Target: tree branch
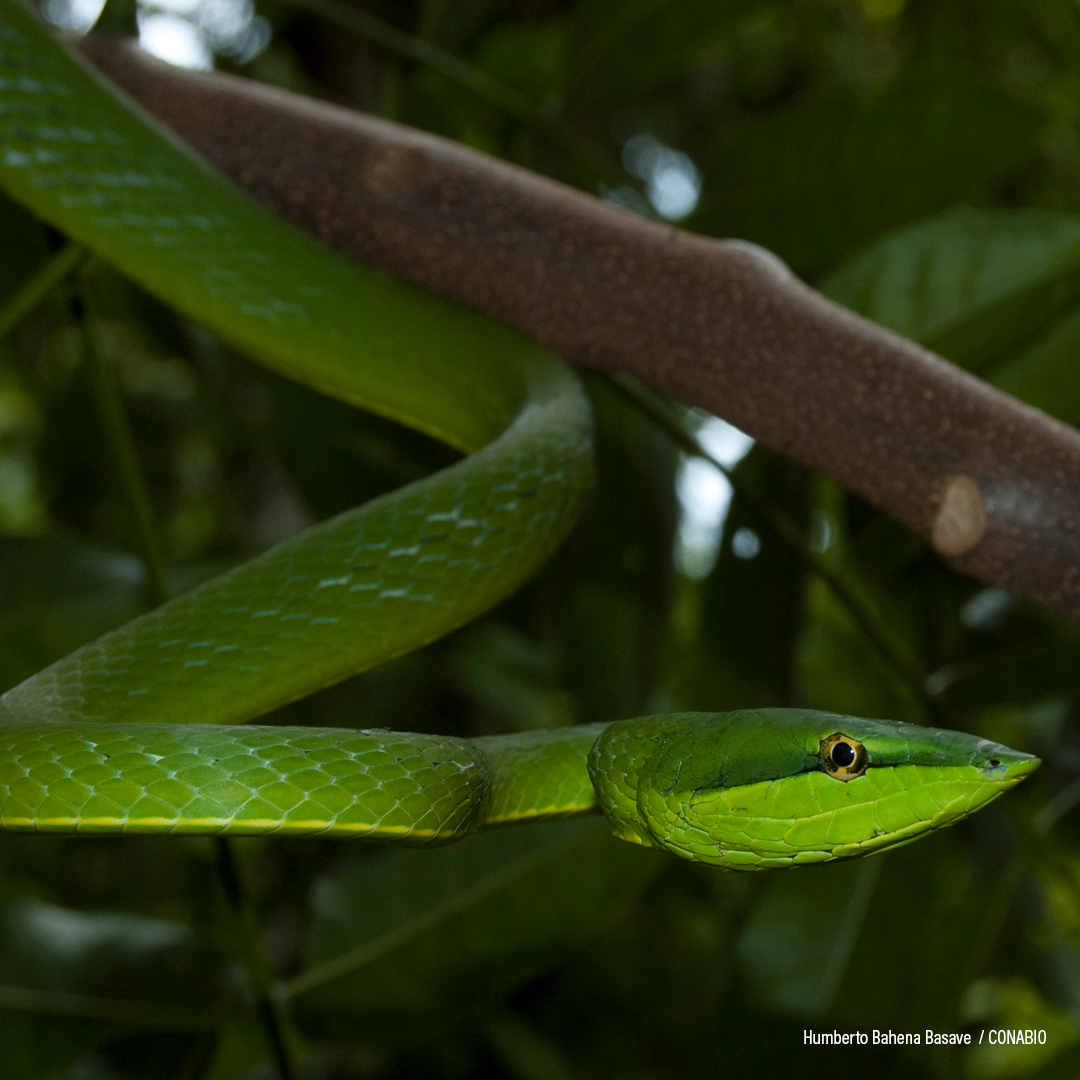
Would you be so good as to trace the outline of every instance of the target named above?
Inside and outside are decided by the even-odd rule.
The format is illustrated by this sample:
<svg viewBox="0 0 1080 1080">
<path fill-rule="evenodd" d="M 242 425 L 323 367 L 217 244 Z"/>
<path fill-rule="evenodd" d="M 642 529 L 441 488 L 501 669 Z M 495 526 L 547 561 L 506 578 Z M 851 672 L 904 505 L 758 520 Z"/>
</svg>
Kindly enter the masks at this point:
<svg viewBox="0 0 1080 1080">
<path fill-rule="evenodd" d="M 830 475 L 928 539 L 952 567 L 1080 617 L 1080 433 L 996 390 L 918 346 L 830 302 L 794 277 L 778 259 L 752 244 L 709 239 L 645 220 L 563 185 L 435 136 L 233 77 L 184 71 L 161 64 L 129 44 L 86 38 L 80 49 L 126 91 L 260 200 L 350 256 L 511 323 L 576 365 L 630 373 L 659 391 L 714 412 L 795 461 Z"/>
</svg>

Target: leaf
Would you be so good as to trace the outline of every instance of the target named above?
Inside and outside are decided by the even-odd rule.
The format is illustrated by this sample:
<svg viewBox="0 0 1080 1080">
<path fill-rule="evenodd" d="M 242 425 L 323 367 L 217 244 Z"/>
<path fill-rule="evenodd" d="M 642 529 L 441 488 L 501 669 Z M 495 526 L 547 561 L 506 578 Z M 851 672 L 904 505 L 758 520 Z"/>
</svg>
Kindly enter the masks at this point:
<svg viewBox="0 0 1080 1080">
<path fill-rule="evenodd" d="M 986 650 L 941 668 L 930 676 L 928 686 L 946 708 L 952 710 L 1001 704 L 1025 703 L 1058 696 L 1073 698 L 1080 696 L 1080 671 L 1075 660 L 1080 646 L 1080 631 L 1067 625 L 1055 633 L 1036 635 L 1015 641 L 996 649 Z"/>
<path fill-rule="evenodd" d="M 1031 161 L 1037 149 L 1038 122 L 1030 111 L 979 77 L 959 70 L 946 74 L 937 69 L 910 69 L 885 84 L 846 86 L 798 104 L 750 128 L 702 164 L 706 180 L 699 211 L 689 222 L 693 228 L 713 235 L 741 237 L 769 247 L 803 275 L 822 270 L 890 229 L 963 201 L 984 199 L 990 189 Z"/>
<path fill-rule="evenodd" d="M 575 698 L 556 686 L 554 651 L 493 620 L 488 621 L 459 635 L 461 645 L 453 659 L 454 675 L 463 693 L 482 706 L 488 714 L 497 718 L 508 731 L 517 731 L 567 726 L 576 722 L 577 704 Z"/>
<path fill-rule="evenodd" d="M 0 683 L 7 689 L 73 649 L 139 613 L 144 575 L 139 559 L 86 545 L 55 535 L 50 537 L 0 540 Z"/>
<path fill-rule="evenodd" d="M 10 902 L 0 905 L 0 1036 L 4 1041 L 4 1080 L 38 1080 L 44 1067 L 57 1068 L 71 1064 L 91 1046 L 155 1033 L 182 1049 L 199 1030 L 212 1027 L 218 1013 L 236 994 L 234 973 L 224 959 L 181 924 L 144 916 L 107 912 L 81 912 L 38 902 Z"/>
<path fill-rule="evenodd" d="M 1036 343 L 1016 357 L 999 365 L 993 373 L 992 380 L 999 388 L 1075 427 L 1080 426 L 1080 320 L 1080 311 L 1074 307 Z"/>
<path fill-rule="evenodd" d="M 1041 1066 L 1053 1067 L 1055 1058 L 1068 1054 L 1080 1038 L 1080 1030 L 1073 1019 L 1061 1009 L 1053 1006 L 1025 978 L 1014 978 L 1006 980 L 982 980 L 972 985 L 965 997 L 965 1019 L 981 1029 L 1032 1030 L 1045 1033 L 1045 1042 L 1026 1045 L 992 1043 L 982 1038 L 965 1053 L 967 1075 L 974 1080 L 988 1080 L 1033 1074 L 1042 1077 Z"/>
<path fill-rule="evenodd" d="M 278 452 L 308 504 L 320 519 L 333 516 L 452 464 L 459 456 L 441 443 L 382 418 L 327 397 L 284 378 L 271 376 L 267 381 L 273 393 L 276 419 L 271 432 Z M 319 439 L 312 439 L 312 431 L 319 431 Z"/>
<path fill-rule="evenodd" d="M 401 1014 L 424 1014 L 433 1024 L 442 1010 L 471 1012 L 496 1002 L 526 975 L 550 963 L 563 949 L 599 931 L 622 905 L 630 900 L 664 861 L 662 856 L 612 839 L 605 821 L 585 820 L 487 833 L 445 848 L 430 850 L 385 849 L 368 857 L 348 859 L 317 882 L 312 899 L 312 924 L 306 951 L 307 970 L 293 986 L 302 988 L 322 963 L 340 976 L 313 987 L 295 1001 L 305 1014 L 346 1013 L 367 1023 Z"/>
<path fill-rule="evenodd" d="M 805 873 L 774 876 L 739 938 L 739 955 L 765 1003 L 783 1012 L 812 1017 L 826 1014 L 854 956 L 877 883 L 881 862 L 876 859 L 812 869 Z"/>
<path fill-rule="evenodd" d="M 540 103 L 560 96 L 564 92 L 566 79 L 567 24 L 562 20 L 554 19 L 538 25 L 522 25 L 503 26 L 486 36 L 477 53 L 477 65 L 506 85 L 516 87 Z"/>
<path fill-rule="evenodd" d="M 902 665 L 914 663 L 923 606 L 918 592 L 913 592 L 907 580 L 911 552 L 888 535 L 866 538 L 857 527 L 858 511 L 870 509 L 831 482 L 819 480 L 815 511 L 816 541 L 826 563 L 838 575 L 857 606 L 869 617 L 888 653 L 870 637 L 846 602 L 819 576 L 809 576 L 795 662 L 797 683 L 804 703 L 810 707 L 857 715 L 921 723 L 927 720 L 917 689 L 902 673 Z M 860 556 L 868 546 L 878 557 L 866 564 Z"/>
<path fill-rule="evenodd" d="M 1040 210 L 984 211 L 960 208 L 894 233 L 839 268 L 821 283 L 822 291 L 832 299 L 908 337 L 912 337 L 969 369 L 983 371 L 1033 338 L 1080 299 L 1080 217 Z"/>
<path fill-rule="evenodd" d="M 0 193 L 0 286 L 0 304 L 9 297 L 41 264 L 47 257 L 49 252 L 46 228 L 23 209 L 4 194 Z"/>
<path fill-rule="evenodd" d="M 121 1024 L 183 1026 L 211 1017 L 232 993 L 231 975 L 222 958 L 180 923 L 133 914 L 106 912 L 80 912 L 36 902 L 9 902 L 0 907 L 0 984 L 8 989 L 13 1002 L 18 989 L 27 991 L 27 1011 L 34 1011 L 35 994 L 47 1005 L 50 1000 L 69 1001 L 69 1007 L 55 1010 Z"/>
<path fill-rule="evenodd" d="M 759 0 L 729 0 L 721 5 L 709 0 L 681 0 L 676 5 L 664 0 L 625 0 L 616 6 L 601 0 L 588 0 L 576 7 L 572 39 L 571 68 L 574 88 L 591 109 L 612 102 L 639 101 L 666 84 L 685 77 L 701 61 L 709 58 L 742 18 L 767 6 Z"/>
</svg>

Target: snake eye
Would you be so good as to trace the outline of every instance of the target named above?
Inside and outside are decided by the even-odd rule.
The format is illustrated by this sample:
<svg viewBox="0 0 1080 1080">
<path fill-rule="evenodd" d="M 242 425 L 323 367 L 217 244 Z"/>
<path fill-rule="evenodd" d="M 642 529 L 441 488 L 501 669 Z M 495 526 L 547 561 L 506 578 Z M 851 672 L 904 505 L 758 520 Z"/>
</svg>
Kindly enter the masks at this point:
<svg viewBox="0 0 1080 1080">
<path fill-rule="evenodd" d="M 832 777 L 844 781 L 849 781 L 863 775 L 868 765 L 868 756 L 864 746 L 858 741 L 838 732 L 822 740 L 819 750 L 819 760 L 822 770 Z"/>
</svg>

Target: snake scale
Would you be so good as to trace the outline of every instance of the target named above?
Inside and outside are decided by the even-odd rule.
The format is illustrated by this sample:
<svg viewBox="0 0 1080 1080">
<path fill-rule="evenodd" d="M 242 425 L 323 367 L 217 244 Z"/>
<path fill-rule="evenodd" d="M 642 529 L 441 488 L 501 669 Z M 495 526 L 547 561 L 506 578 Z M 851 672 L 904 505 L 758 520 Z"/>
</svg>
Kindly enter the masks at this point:
<svg viewBox="0 0 1080 1080">
<path fill-rule="evenodd" d="M 779 867 L 881 851 L 963 818 L 1023 779 L 1039 760 L 971 735 L 795 709 L 671 715 L 471 740 L 382 731 L 246 725 L 268 710 L 432 641 L 492 607 L 524 583 L 565 537 L 591 481 L 591 416 L 574 374 L 538 346 L 501 325 L 341 258 L 251 201 L 73 56 L 19 0 L 0 0 L 0 183 L 10 196 L 184 314 L 290 378 L 435 436 L 468 455 L 451 467 L 309 530 L 64 657 L 0 697 L 0 829 L 59 833 L 322 834 L 416 843 L 451 840 L 481 827 L 602 811 L 620 838 L 734 870 Z"/>
</svg>

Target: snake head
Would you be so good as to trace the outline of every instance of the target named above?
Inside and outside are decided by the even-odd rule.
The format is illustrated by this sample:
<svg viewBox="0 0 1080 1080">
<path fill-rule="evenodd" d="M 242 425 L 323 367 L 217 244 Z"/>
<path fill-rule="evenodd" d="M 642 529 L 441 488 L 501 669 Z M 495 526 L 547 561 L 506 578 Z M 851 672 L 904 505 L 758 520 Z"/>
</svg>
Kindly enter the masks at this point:
<svg viewBox="0 0 1080 1080">
<path fill-rule="evenodd" d="M 695 860 L 732 869 L 767 869 L 863 855 L 908 843 L 933 830 L 956 823 L 992 801 L 1036 769 L 1040 759 L 966 733 L 796 709 L 762 709 L 720 714 L 688 713 L 618 722 L 603 732 L 589 757 L 589 768 L 602 807 L 619 837 Z"/>
</svg>

